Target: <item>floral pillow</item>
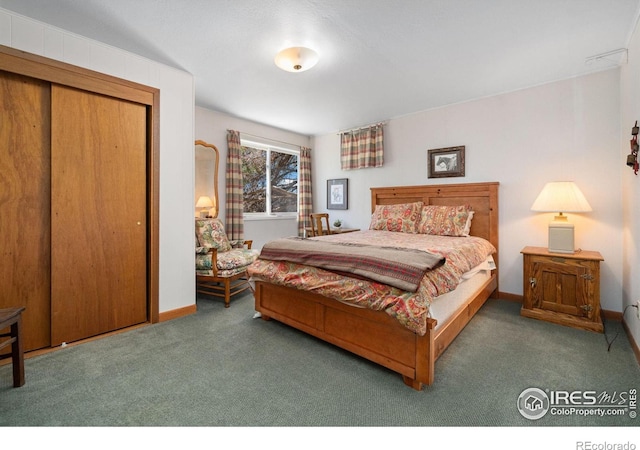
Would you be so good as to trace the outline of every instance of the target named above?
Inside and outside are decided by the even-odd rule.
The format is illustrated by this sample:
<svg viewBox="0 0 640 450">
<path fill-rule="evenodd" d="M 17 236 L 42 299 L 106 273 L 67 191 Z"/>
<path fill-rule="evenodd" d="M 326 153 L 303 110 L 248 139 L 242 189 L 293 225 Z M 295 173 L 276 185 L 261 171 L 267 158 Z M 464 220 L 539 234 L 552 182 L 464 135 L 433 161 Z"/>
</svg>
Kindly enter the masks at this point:
<svg viewBox="0 0 640 450">
<path fill-rule="evenodd" d="M 446 236 L 468 236 L 470 231 L 472 217 L 474 213 L 469 205 L 451 206 L 425 205 L 422 209 L 420 221 L 417 228 L 417 232 L 423 234 Z"/>
<path fill-rule="evenodd" d="M 195 228 L 196 232 L 196 236 L 200 247 L 215 248 L 221 252 L 225 252 L 231 250 L 231 245 L 225 232 L 222 222 L 218 218 L 206 219 L 196 220 Z"/>
<path fill-rule="evenodd" d="M 417 202 L 413 203 L 388 205 L 377 205 L 372 216 L 369 229 L 374 230 L 381 230 L 398 232 L 413 233 L 417 233 L 417 225 L 420 220 L 423 202 Z"/>
</svg>

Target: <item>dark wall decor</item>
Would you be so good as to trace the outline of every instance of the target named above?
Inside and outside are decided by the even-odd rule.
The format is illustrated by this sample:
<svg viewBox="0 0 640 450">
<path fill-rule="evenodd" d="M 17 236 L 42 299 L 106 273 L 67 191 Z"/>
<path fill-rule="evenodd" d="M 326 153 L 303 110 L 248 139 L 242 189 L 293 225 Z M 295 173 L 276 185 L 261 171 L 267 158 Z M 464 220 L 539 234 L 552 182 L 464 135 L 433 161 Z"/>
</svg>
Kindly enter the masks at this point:
<svg viewBox="0 0 640 450">
<path fill-rule="evenodd" d="M 637 120 L 632 128 L 632 139 L 630 140 L 631 152 L 627 157 L 627 161 L 626 164 L 634 170 L 634 174 L 637 175 L 639 167 L 638 156 L 639 147 L 638 140 L 639 129 Z"/>
<path fill-rule="evenodd" d="M 465 146 L 455 146 L 457 147 L 452 147 L 428 150 L 428 178 L 454 177 L 465 177 Z"/>
<path fill-rule="evenodd" d="M 329 179 L 327 182 L 327 209 L 335 209 L 344 210 L 348 209 L 348 179 Z"/>
</svg>

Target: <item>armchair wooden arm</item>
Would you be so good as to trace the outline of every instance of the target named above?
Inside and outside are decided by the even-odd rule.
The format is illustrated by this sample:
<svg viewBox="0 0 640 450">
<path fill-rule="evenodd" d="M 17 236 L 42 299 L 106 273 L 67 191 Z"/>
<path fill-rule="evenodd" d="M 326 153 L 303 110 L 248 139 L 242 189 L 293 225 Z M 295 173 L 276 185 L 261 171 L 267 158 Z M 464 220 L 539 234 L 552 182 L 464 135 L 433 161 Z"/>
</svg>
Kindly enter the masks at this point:
<svg viewBox="0 0 640 450">
<path fill-rule="evenodd" d="M 218 268 L 217 261 L 218 253 L 218 249 L 212 247 L 208 249 L 208 253 L 209 255 L 210 253 L 212 262 L 211 263 L 211 268 L 214 277 L 218 277 Z M 251 240 L 244 240 L 242 245 L 247 247 L 247 249 L 251 249 L 253 241 Z"/>
<path fill-rule="evenodd" d="M 216 248 L 209 248 L 207 253 L 211 255 L 211 268 L 214 277 L 218 277 L 217 260 L 218 249 Z"/>
<path fill-rule="evenodd" d="M 232 248 L 240 248 L 246 246 L 247 246 L 247 249 L 251 249 L 253 240 L 231 240 L 233 241 L 229 241 L 231 245 Z"/>
</svg>

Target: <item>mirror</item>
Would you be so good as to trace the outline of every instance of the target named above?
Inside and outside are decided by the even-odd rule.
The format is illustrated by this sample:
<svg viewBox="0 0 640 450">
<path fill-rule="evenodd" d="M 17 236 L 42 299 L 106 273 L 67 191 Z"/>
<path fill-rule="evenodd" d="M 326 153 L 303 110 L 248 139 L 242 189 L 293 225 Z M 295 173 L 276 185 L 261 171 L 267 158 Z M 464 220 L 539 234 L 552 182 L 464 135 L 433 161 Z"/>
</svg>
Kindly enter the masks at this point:
<svg viewBox="0 0 640 450">
<path fill-rule="evenodd" d="M 195 140 L 195 193 L 196 217 L 208 216 L 213 217 L 218 217 L 218 182 L 219 152 L 216 146 L 201 140 Z M 205 197 L 210 198 L 210 203 L 206 201 Z"/>
</svg>

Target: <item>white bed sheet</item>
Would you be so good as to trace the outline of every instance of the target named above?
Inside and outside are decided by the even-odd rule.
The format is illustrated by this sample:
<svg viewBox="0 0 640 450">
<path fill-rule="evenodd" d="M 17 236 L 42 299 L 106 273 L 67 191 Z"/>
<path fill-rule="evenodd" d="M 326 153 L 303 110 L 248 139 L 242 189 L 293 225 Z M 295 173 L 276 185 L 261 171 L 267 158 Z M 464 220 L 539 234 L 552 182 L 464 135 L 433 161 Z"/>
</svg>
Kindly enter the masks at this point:
<svg viewBox="0 0 640 450">
<path fill-rule="evenodd" d="M 491 270 L 495 268 L 495 263 L 491 255 L 486 261 L 462 276 L 462 280 L 455 290 L 442 295 L 435 298 L 431 303 L 429 311 L 431 317 L 437 320 L 435 331 L 443 324 L 467 301 L 469 297 L 481 287 L 491 276 Z"/>
</svg>

